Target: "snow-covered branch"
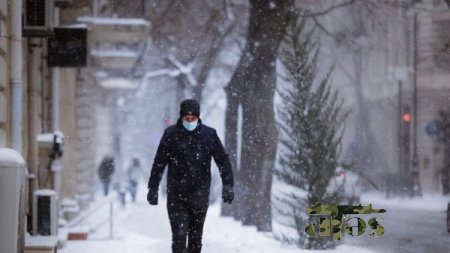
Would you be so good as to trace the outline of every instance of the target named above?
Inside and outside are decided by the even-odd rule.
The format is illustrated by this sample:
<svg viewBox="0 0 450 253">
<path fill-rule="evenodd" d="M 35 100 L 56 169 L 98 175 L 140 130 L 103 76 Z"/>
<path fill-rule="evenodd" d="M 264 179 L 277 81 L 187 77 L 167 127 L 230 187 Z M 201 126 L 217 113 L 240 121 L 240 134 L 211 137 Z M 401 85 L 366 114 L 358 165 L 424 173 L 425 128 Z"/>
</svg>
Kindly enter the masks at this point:
<svg viewBox="0 0 450 253">
<path fill-rule="evenodd" d="M 189 84 L 193 87 L 197 86 L 197 82 L 192 72 L 193 72 L 193 65 L 195 65 L 191 62 L 187 63 L 189 64 L 184 65 L 179 61 L 172 55 L 169 55 L 167 58 L 171 64 L 172 63 L 175 66 L 180 73 L 181 74 L 185 75 L 187 80 L 188 80 Z"/>
</svg>

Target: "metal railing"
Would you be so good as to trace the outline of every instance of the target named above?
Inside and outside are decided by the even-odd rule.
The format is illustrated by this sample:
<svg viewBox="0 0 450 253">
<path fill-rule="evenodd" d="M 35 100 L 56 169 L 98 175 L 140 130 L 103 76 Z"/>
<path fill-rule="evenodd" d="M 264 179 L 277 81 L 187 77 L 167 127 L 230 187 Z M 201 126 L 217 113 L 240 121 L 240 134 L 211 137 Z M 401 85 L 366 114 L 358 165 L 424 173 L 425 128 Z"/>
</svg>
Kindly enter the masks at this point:
<svg viewBox="0 0 450 253">
<path fill-rule="evenodd" d="M 113 233 L 114 225 L 113 221 L 114 211 L 114 201 L 117 201 L 118 195 L 114 192 L 113 192 L 99 202 L 95 203 L 95 204 L 90 206 L 87 210 L 83 211 L 74 219 L 67 223 L 65 227 L 72 228 L 80 224 L 84 223 L 95 214 L 98 214 L 99 212 L 104 210 L 104 207 L 109 206 L 109 213 L 108 217 L 104 220 L 102 220 L 95 225 L 91 227 L 95 228 L 94 229 L 102 226 L 106 223 L 109 223 L 109 234 L 108 238 L 111 239 L 113 238 Z"/>
</svg>

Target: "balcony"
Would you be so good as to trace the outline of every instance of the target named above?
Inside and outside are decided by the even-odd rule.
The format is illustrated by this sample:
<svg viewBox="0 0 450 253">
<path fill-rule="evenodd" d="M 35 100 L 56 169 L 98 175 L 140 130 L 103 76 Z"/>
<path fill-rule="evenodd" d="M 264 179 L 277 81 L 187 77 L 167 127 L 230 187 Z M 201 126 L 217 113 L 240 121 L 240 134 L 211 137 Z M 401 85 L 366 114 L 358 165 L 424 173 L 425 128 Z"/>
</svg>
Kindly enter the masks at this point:
<svg viewBox="0 0 450 253">
<path fill-rule="evenodd" d="M 116 69 L 124 68 L 129 69 L 133 68 L 135 64 L 138 57 L 138 53 L 134 51 L 126 50 L 92 50 L 90 54 L 94 57 L 94 61 L 96 62 L 96 67 Z"/>
<path fill-rule="evenodd" d="M 137 86 L 139 63 L 140 56 L 145 53 L 146 43 L 149 38 L 150 23 L 144 19 L 134 18 L 104 17 L 92 17 L 79 17 L 76 21 L 86 24 L 89 28 L 89 42 L 91 66 L 94 68 L 94 78 L 101 87 L 113 89 L 135 89 Z"/>
<path fill-rule="evenodd" d="M 79 22 L 88 24 L 90 28 L 94 31 L 91 36 L 92 40 L 95 41 L 123 42 L 134 43 L 140 42 L 147 34 L 150 27 L 150 23 L 144 19 L 128 18 L 100 17 L 80 17 L 76 20 Z"/>
</svg>

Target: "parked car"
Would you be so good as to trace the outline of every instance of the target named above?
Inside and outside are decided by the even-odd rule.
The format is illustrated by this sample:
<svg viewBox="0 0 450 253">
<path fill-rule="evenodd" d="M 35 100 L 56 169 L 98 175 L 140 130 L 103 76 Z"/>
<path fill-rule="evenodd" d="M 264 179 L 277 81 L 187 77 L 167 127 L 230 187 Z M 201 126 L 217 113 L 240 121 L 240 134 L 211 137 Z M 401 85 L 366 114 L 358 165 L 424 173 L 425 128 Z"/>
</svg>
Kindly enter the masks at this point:
<svg viewBox="0 0 450 253">
<path fill-rule="evenodd" d="M 359 176 L 350 170 L 346 170 L 340 166 L 338 166 L 335 171 L 334 177 L 330 181 L 328 188 L 329 191 L 333 191 L 335 190 L 342 191 L 343 198 L 342 204 L 355 204 L 360 202 L 360 194 L 361 190 L 359 186 L 358 187 Z"/>
<path fill-rule="evenodd" d="M 447 229 L 450 234 L 450 203 L 449 201 L 447 208 Z"/>
</svg>

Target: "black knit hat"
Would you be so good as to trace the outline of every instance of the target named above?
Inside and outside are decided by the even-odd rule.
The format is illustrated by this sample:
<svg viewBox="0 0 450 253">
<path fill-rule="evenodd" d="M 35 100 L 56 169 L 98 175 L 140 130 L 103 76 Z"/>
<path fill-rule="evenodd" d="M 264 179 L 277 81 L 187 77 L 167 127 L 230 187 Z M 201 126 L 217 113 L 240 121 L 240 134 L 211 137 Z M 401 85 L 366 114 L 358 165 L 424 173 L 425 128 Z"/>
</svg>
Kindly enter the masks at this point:
<svg viewBox="0 0 450 253">
<path fill-rule="evenodd" d="M 198 102 L 196 100 L 192 99 L 187 99 L 183 101 L 182 101 L 180 105 L 180 117 L 182 117 L 186 115 L 193 115 L 199 117 L 200 115 L 200 106 Z"/>
</svg>

